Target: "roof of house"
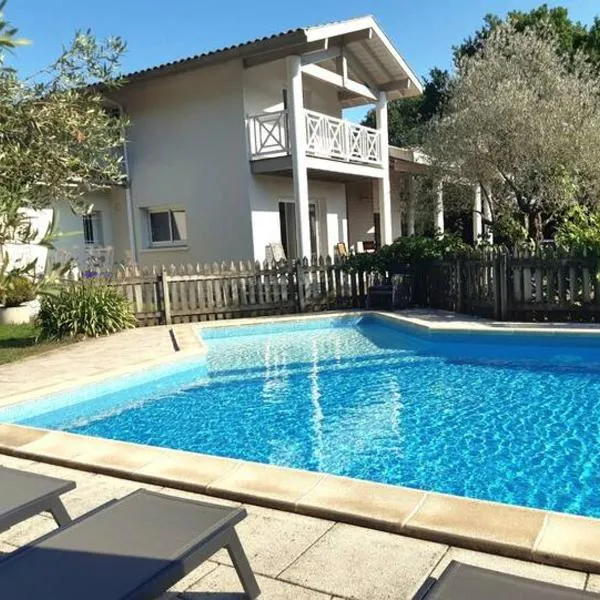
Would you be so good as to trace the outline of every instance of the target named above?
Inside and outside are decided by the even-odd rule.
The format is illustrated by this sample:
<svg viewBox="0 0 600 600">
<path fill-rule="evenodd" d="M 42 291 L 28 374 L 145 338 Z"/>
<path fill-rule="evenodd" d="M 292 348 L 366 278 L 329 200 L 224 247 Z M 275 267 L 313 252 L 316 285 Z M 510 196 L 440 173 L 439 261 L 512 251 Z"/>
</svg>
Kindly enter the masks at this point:
<svg viewBox="0 0 600 600">
<path fill-rule="evenodd" d="M 354 19 L 329 23 L 311 27 L 294 29 L 173 61 L 129 73 L 124 76 L 129 83 L 181 72 L 234 59 L 243 59 L 246 67 L 293 54 L 298 54 L 325 49 L 334 45 L 342 45 L 348 59 L 348 73 L 351 78 L 374 87 L 384 87 L 391 99 L 422 94 L 422 86 L 419 79 L 371 15 Z M 365 103 L 348 98 L 345 104 L 349 106 Z M 321 63 L 323 67 L 335 67 L 332 59 Z"/>
</svg>

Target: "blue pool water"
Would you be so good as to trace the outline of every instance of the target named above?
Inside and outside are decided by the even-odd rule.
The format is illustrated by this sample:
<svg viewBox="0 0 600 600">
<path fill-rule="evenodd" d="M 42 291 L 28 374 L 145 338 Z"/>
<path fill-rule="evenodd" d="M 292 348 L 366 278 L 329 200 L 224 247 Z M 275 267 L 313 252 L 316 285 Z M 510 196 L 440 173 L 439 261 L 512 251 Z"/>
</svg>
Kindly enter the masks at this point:
<svg viewBox="0 0 600 600">
<path fill-rule="evenodd" d="M 600 517 L 600 340 L 592 337 L 521 334 L 457 334 L 423 333 L 371 317 L 322 318 L 268 325 L 216 328 L 201 331 L 209 350 L 206 360 L 183 363 L 1 411 L 0 420 L 299 468 L 515 504 Z"/>
</svg>

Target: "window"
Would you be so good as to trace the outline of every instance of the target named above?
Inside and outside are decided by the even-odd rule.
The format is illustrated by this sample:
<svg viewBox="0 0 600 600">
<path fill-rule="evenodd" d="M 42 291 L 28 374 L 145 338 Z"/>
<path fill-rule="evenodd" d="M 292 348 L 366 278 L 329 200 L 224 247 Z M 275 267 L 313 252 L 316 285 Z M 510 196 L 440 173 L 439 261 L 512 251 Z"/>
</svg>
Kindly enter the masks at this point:
<svg viewBox="0 0 600 600">
<path fill-rule="evenodd" d="M 83 216 L 83 227 L 84 245 L 102 246 L 104 242 L 103 237 L 101 214 L 100 211 L 94 211 Z"/>
<path fill-rule="evenodd" d="M 288 201 L 279 201 L 279 208 L 280 230 L 281 241 L 287 256 L 289 259 L 297 258 L 296 218 L 296 208 L 294 202 Z M 309 205 L 309 224 L 312 255 L 317 255 L 319 246 L 318 243 L 318 227 L 317 212 L 315 203 L 311 202 Z"/>
<path fill-rule="evenodd" d="M 148 226 L 150 242 L 151 246 L 185 245 L 187 241 L 187 230 L 186 215 L 184 210 L 170 209 L 148 210 Z"/>
</svg>

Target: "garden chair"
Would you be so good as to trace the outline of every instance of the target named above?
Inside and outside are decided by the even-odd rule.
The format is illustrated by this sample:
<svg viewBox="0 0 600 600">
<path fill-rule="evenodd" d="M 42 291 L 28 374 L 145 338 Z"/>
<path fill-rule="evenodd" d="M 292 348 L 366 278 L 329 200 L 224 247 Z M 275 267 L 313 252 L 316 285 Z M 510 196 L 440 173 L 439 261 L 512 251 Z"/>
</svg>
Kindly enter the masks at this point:
<svg viewBox="0 0 600 600">
<path fill-rule="evenodd" d="M 438 579 L 428 579 L 416 595 L 413 600 L 565 600 L 590 600 L 594 598 L 600 599 L 600 595 L 579 590 L 511 575 L 452 561 Z"/>
<path fill-rule="evenodd" d="M 223 547 L 227 549 L 243 586 L 247 598 L 252 600 L 258 597 L 260 591 L 234 527 L 247 515 L 242 507 L 227 507 L 165 495 L 145 490 L 139 490 L 123 498 L 108 503 L 9 555 L 0 562 L 0 588 L 2 597 L 12 600 L 29 600 L 36 598 L 51 600 L 150 600 L 159 596 Z"/>
<path fill-rule="evenodd" d="M 59 496 L 77 487 L 74 482 L 54 478 L 38 474 L 20 471 L 0 466 L 0 531 L 6 530 L 16 524 L 42 512 L 50 512 L 59 526 L 67 525 L 71 520 Z"/>
</svg>

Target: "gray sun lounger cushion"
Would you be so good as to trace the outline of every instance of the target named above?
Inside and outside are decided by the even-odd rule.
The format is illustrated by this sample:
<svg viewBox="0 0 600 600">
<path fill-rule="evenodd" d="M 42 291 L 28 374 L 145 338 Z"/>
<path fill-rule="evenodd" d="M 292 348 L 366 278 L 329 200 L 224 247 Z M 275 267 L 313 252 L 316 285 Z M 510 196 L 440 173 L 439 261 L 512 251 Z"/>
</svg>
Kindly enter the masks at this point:
<svg viewBox="0 0 600 600">
<path fill-rule="evenodd" d="M 246 515 L 245 509 L 219 506 L 156 493 L 144 490 L 139 490 L 119 500 L 113 501 L 75 520 L 70 524 L 13 553 L 0 562 L 0 588 L 2 597 L 13 600 L 29 600 L 37 597 L 46 600 L 149 600 L 159 596 L 221 548 L 227 548 L 249 599 L 259 596 L 258 587 L 234 528 Z"/>
<path fill-rule="evenodd" d="M 0 467 L 0 531 L 6 530 L 14 525 L 39 513 L 47 511 L 52 513 L 58 525 L 66 525 L 70 519 L 59 497 L 77 486 L 74 482 L 54 478 L 29 472 L 25 472 L 4 467 Z"/>
<path fill-rule="evenodd" d="M 579 590 L 511 575 L 452 561 L 445 570 L 437 581 L 429 580 L 429 586 L 425 585 L 416 596 L 414 600 L 546 600 L 584 600 L 599 599 L 600 595 Z"/>
</svg>

